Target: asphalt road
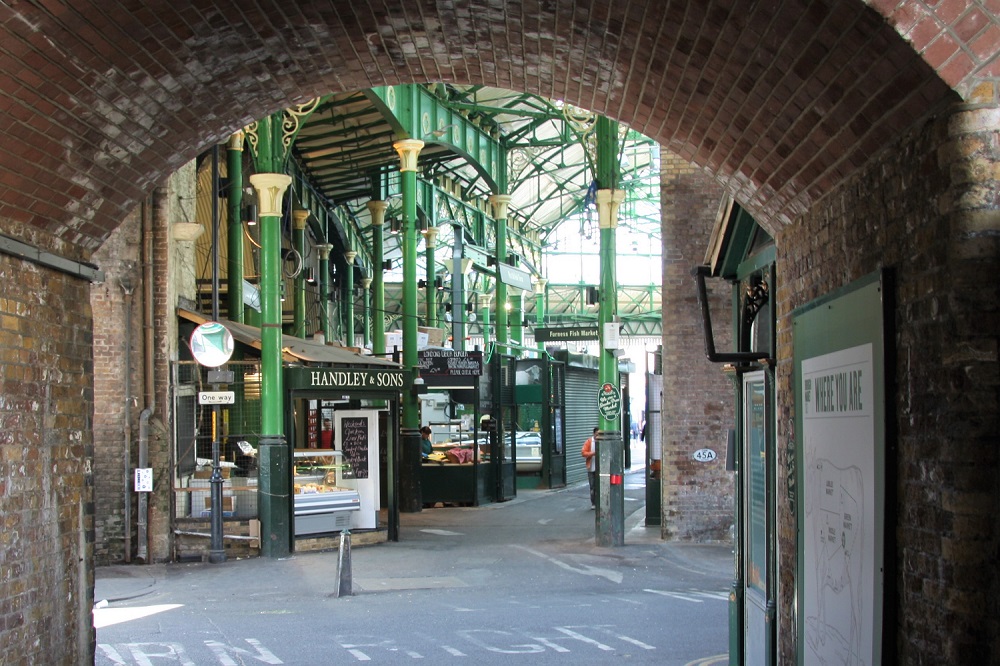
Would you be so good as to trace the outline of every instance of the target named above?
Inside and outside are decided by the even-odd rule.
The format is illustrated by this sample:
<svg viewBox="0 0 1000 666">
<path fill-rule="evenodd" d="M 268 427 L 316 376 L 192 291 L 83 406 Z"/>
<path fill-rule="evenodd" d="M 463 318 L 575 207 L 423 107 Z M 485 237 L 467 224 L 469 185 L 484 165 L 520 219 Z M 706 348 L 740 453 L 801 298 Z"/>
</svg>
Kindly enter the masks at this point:
<svg viewBox="0 0 1000 666">
<path fill-rule="evenodd" d="M 98 645 L 95 664 L 182 665 L 407 663 L 564 664 L 601 664 L 617 659 L 639 664 L 727 664 L 727 597 L 733 570 L 729 546 L 667 543 L 659 539 L 659 528 L 642 528 L 642 474 L 626 476 L 626 534 L 624 547 L 597 547 L 586 484 L 559 491 L 520 492 L 516 501 L 477 508 L 441 508 L 403 515 L 400 542 L 351 549 L 352 595 L 335 598 L 337 552 L 299 554 L 283 560 L 255 559 L 214 564 L 200 563 L 120 568 L 98 570 L 97 598 L 108 591 L 107 605 L 94 611 Z"/>
</svg>

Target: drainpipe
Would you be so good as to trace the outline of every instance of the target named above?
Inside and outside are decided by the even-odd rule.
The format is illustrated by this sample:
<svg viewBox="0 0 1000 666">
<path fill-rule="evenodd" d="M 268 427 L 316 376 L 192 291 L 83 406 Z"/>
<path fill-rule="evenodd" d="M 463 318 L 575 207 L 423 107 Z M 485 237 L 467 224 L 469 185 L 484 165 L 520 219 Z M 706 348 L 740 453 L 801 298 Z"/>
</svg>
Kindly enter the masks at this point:
<svg viewBox="0 0 1000 666">
<path fill-rule="evenodd" d="M 124 416 L 123 437 L 124 443 L 123 468 L 124 482 L 123 486 L 124 496 L 124 563 L 131 563 L 131 496 L 130 483 L 131 415 L 131 381 L 132 317 L 134 282 L 131 271 L 119 279 L 119 283 L 125 295 L 125 342 L 124 346 L 125 360 L 124 399 Z"/>
<path fill-rule="evenodd" d="M 145 466 L 148 458 L 148 422 L 154 411 L 154 346 L 153 253 L 153 216 L 150 208 L 152 202 L 148 199 L 143 203 L 142 216 L 143 323 L 144 331 L 143 353 L 144 361 L 144 401 L 147 407 L 140 413 L 139 467 Z M 148 562 L 148 493 L 139 493 L 138 502 L 137 547 L 137 559 Z"/>
<path fill-rule="evenodd" d="M 145 563 L 148 562 L 148 493 L 142 491 L 138 496 L 137 551 L 137 560 Z M 140 415 L 138 468 L 146 468 L 148 463 L 148 452 L 149 420 L 153 413 L 152 408 L 145 408 Z"/>
</svg>

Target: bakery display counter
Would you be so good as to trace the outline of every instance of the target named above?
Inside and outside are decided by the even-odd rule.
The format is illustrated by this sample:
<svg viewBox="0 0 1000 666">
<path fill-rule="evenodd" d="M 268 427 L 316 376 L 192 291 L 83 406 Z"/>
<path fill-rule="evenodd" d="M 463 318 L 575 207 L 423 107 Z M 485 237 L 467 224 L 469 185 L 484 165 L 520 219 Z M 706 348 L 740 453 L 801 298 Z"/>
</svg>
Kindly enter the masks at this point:
<svg viewBox="0 0 1000 666">
<path fill-rule="evenodd" d="M 348 466 L 339 451 L 320 449 L 297 449 L 294 453 L 294 474 L 293 478 L 295 535 L 299 536 L 319 533 L 341 531 L 350 527 L 351 513 L 361 508 L 360 493 L 350 486 L 352 480 L 343 478 L 344 472 Z"/>
</svg>

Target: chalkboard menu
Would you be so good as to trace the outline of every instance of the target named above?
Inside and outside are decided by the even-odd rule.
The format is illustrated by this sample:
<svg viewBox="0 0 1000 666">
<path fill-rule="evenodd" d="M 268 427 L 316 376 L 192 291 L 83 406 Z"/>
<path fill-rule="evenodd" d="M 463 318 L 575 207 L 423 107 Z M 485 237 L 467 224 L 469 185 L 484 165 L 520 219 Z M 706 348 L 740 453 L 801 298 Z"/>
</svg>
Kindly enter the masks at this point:
<svg viewBox="0 0 1000 666">
<path fill-rule="evenodd" d="M 349 466 L 343 473 L 343 478 L 365 479 L 369 478 L 369 434 L 368 425 L 369 419 L 365 417 L 346 417 L 341 420 L 341 434 L 342 438 L 339 445 L 345 461 Z"/>
</svg>

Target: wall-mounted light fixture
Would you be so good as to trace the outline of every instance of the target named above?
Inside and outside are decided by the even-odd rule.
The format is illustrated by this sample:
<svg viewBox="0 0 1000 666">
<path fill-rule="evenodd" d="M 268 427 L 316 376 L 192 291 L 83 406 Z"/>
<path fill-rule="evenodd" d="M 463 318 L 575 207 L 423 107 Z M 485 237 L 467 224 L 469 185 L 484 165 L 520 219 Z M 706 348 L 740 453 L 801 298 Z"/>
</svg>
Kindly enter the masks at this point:
<svg viewBox="0 0 1000 666">
<path fill-rule="evenodd" d="M 257 224 L 257 206 L 254 204 L 246 204 L 242 210 L 242 216 L 245 223 L 249 226 L 253 226 Z"/>
</svg>

